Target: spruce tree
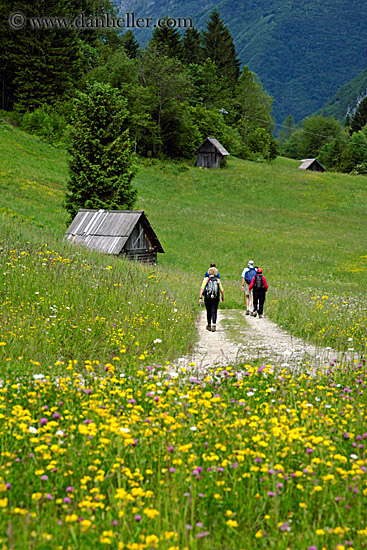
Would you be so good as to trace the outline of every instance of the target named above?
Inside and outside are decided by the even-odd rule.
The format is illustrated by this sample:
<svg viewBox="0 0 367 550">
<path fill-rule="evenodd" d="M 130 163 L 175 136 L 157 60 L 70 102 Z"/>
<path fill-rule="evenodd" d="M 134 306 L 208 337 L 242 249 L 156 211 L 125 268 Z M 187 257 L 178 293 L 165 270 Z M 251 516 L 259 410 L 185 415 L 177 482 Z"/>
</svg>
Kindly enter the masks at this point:
<svg viewBox="0 0 367 550">
<path fill-rule="evenodd" d="M 351 121 L 350 128 L 350 133 L 358 132 L 360 130 L 367 124 L 367 97 L 365 97 L 359 104 L 353 117 Z"/>
<path fill-rule="evenodd" d="M 203 52 L 204 58 L 208 58 L 216 64 L 220 74 L 224 75 L 230 84 L 235 84 L 240 74 L 240 62 L 237 55 L 231 34 L 221 18 L 218 11 L 214 9 L 211 14 L 207 23 L 206 30 L 203 31 Z"/>
<path fill-rule="evenodd" d="M 119 46 L 119 39 L 115 29 L 92 29 L 81 32 L 68 26 L 59 25 L 53 26 L 51 17 L 60 16 L 71 20 L 80 13 L 94 16 L 98 16 L 108 12 L 113 16 L 113 8 L 111 0 L 76 0 L 72 3 L 68 0 L 8 0 L 0 3 L 0 30 L 2 38 L 0 53 L 0 66 L 1 106 L 10 110 L 15 102 L 21 111 L 32 110 L 46 103 L 51 104 L 72 96 L 80 78 L 94 63 L 97 54 L 97 46 L 108 44 L 112 49 Z M 15 29 L 8 25 L 8 16 L 15 12 L 22 12 L 27 19 L 23 28 Z M 31 17 L 38 17 L 40 22 L 38 28 L 31 25 Z"/>
<path fill-rule="evenodd" d="M 178 30 L 168 25 L 169 19 L 167 16 L 164 18 L 165 24 L 161 23 L 161 27 L 157 26 L 153 32 L 149 45 L 156 48 L 160 53 L 169 57 L 173 57 L 181 59 L 182 55 L 182 49 L 181 36 Z"/>
<path fill-rule="evenodd" d="M 70 154 L 69 167 L 70 179 L 67 184 L 65 205 L 72 219 L 80 208 L 88 208 L 112 210 L 117 209 L 131 209 L 136 199 L 136 190 L 131 186 L 135 171 L 132 159 L 132 149 L 129 137 L 129 131 L 125 124 L 127 114 L 126 103 L 120 92 L 107 84 L 96 83 L 87 88 L 87 93 L 79 92 L 74 102 L 74 107 L 71 117 L 71 126 L 68 150 Z"/>
<path fill-rule="evenodd" d="M 189 27 L 184 34 L 182 40 L 182 61 L 186 64 L 194 63 L 195 64 L 199 64 L 203 59 L 203 50 L 201 44 L 201 37 L 199 31 L 193 27 Z"/>
<path fill-rule="evenodd" d="M 127 54 L 130 59 L 135 59 L 137 56 L 139 48 L 139 44 L 137 40 L 136 40 L 132 31 L 128 30 L 123 36 L 121 43 Z"/>
<path fill-rule="evenodd" d="M 6 44 L 8 56 L 14 68 L 13 84 L 14 90 L 14 101 L 21 110 L 32 110 L 45 103 L 52 103 L 62 97 L 70 95 L 75 86 L 75 81 L 82 75 L 82 55 L 77 31 L 73 29 L 32 28 L 28 20 L 26 25 L 18 30 L 11 29 L 8 35 L 9 39 Z M 41 0 L 35 4 L 29 0 L 24 0 L 17 3 L 17 11 L 24 13 L 26 17 L 41 17 L 47 15 L 70 16 L 70 5 L 63 0 Z"/>
<path fill-rule="evenodd" d="M 15 90 L 14 81 L 16 66 L 13 59 L 12 53 L 12 49 L 17 34 L 11 28 L 8 23 L 8 18 L 11 12 L 12 6 L 9 2 L 0 2 L 0 34 L 1 38 L 0 59 L 0 109 L 7 110 L 11 110 L 14 103 L 14 94 Z"/>
</svg>

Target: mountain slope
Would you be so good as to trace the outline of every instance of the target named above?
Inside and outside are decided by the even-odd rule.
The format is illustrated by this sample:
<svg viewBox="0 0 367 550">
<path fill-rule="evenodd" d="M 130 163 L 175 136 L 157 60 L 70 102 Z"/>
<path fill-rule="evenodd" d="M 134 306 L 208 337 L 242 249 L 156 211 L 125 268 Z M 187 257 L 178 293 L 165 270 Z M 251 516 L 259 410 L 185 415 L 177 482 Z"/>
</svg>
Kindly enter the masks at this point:
<svg viewBox="0 0 367 550">
<path fill-rule="evenodd" d="M 216 6 L 231 31 L 242 63 L 258 74 L 265 88 L 274 98 L 274 113 L 278 121 L 283 120 L 289 113 L 299 120 L 322 107 L 340 86 L 348 82 L 365 68 L 365 55 L 367 51 L 367 34 L 365 30 L 367 18 L 367 3 L 363 0 L 354 0 L 352 8 L 349 0 L 308 0 L 301 3 L 293 0 L 264 0 L 260 3 L 252 0 L 238 4 L 231 0 L 216 2 L 210 0 L 204 5 L 188 0 L 134 0 L 119 4 L 122 11 L 134 12 L 136 16 L 157 18 L 166 15 L 173 17 L 192 17 L 197 28 L 203 28 L 212 9 Z M 152 30 L 136 29 L 136 37 L 142 44 L 149 39 Z"/>
<path fill-rule="evenodd" d="M 348 113 L 352 117 L 359 102 L 367 96 L 367 68 L 366 68 L 352 80 L 338 89 L 337 93 L 315 114 L 328 117 L 333 116 L 341 122 L 344 123 Z"/>
</svg>

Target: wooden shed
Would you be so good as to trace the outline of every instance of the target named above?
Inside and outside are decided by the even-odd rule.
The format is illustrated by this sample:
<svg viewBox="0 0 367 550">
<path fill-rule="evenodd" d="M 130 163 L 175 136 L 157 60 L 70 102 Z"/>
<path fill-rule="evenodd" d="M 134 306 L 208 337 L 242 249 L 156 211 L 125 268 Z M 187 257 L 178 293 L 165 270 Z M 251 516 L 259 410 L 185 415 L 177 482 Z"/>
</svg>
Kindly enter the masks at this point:
<svg viewBox="0 0 367 550">
<path fill-rule="evenodd" d="M 143 211 L 102 210 L 80 209 L 65 234 L 65 238 L 70 242 L 84 245 L 90 249 L 109 254 L 117 255 L 124 254 L 130 259 L 134 259 L 146 263 L 157 264 L 157 253 L 165 253 L 156 235 Z"/>
<path fill-rule="evenodd" d="M 197 156 L 196 162 L 195 166 L 206 168 L 219 168 L 224 157 L 229 155 L 226 149 L 220 144 L 218 140 L 213 137 L 207 137 L 204 141 L 198 148 L 195 152 Z"/>
<path fill-rule="evenodd" d="M 313 158 L 309 159 L 302 159 L 302 164 L 297 168 L 301 169 L 315 171 L 323 172 L 326 171 L 326 170 L 317 159 Z"/>
</svg>

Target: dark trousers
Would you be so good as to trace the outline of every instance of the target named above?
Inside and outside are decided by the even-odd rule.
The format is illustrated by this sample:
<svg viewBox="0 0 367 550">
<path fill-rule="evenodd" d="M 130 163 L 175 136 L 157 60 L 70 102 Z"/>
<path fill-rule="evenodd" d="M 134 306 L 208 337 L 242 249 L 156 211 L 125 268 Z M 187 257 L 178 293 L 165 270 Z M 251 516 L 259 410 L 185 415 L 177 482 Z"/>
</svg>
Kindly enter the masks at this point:
<svg viewBox="0 0 367 550">
<path fill-rule="evenodd" d="M 265 300 L 266 295 L 264 292 L 258 293 L 255 290 L 253 293 L 253 297 L 254 311 L 257 311 L 261 316 L 263 313 L 263 308 Z"/>
<path fill-rule="evenodd" d="M 217 318 L 217 313 L 219 301 L 219 296 L 215 298 L 205 297 L 205 304 L 207 315 L 207 324 L 209 325 L 214 324 L 215 326 Z"/>
</svg>

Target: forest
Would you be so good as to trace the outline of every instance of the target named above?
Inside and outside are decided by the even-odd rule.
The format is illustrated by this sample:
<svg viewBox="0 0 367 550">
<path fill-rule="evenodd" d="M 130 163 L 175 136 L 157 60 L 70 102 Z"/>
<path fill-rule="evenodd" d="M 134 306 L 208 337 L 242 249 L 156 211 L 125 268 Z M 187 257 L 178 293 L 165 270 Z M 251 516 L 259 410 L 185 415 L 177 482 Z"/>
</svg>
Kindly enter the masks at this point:
<svg viewBox="0 0 367 550">
<path fill-rule="evenodd" d="M 7 24 L 7 14 L 20 7 L 20 3 L 8 2 L 3 5 L 2 30 L 5 39 L 0 61 L 1 108 L 14 122 L 27 131 L 38 134 L 53 143 L 64 143 L 68 138 L 67 128 L 70 124 L 75 103 L 92 94 L 93 87 L 103 84 L 105 90 L 112 87 L 121 99 L 120 109 L 125 122 L 122 130 L 127 130 L 135 153 L 143 157 L 178 158 L 190 158 L 197 147 L 209 135 L 213 135 L 233 154 L 243 158 L 276 158 L 277 144 L 273 138 L 272 99 L 263 88 L 257 76 L 246 66 L 241 67 L 231 34 L 217 10 L 213 10 L 207 21 L 206 29 L 200 32 L 192 26 L 183 31 L 164 24 L 154 29 L 148 44 L 142 49 L 130 29 L 123 34 L 117 29 L 92 29 L 81 32 L 76 29 L 35 29 L 26 27 L 16 31 Z M 109 0 L 80 1 L 71 6 L 66 0 L 58 0 L 51 3 L 43 1 L 34 6 L 30 3 L 22 2 L 22 13 L 41 16 L 47 13 L 56 13 L 62 16 L 72 16 L 78 11 L 95 16 L 115 13 L 115 8 Z"/>
</svg>

